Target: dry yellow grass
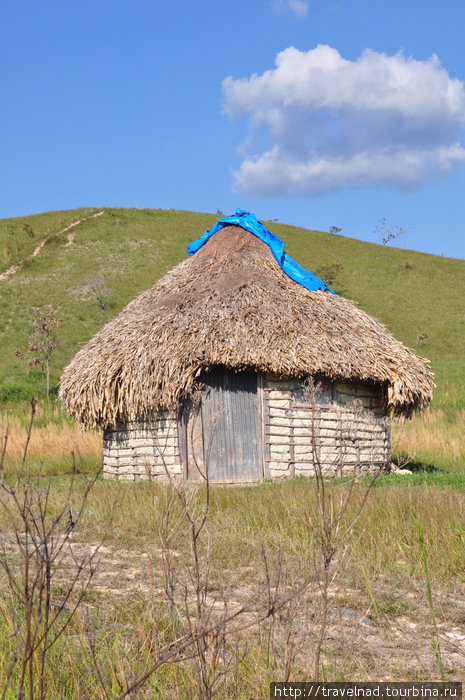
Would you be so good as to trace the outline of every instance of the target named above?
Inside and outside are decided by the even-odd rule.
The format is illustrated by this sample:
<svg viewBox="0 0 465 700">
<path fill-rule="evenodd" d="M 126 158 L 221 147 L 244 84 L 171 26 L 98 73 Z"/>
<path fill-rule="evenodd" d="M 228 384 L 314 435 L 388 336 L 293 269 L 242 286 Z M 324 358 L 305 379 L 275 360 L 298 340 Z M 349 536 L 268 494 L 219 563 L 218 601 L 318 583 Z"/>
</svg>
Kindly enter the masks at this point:
<svg viewBox="0 0 465 700">
<path fill-rule="evenodd" d="M 392 431 L 392 445 L 394 452 L 402 460 L 406 459 L 415 462 L 420 462 L 446 470 L 465 467 L 465 442 L 463 438 L 465 423 L 465 411 L 459 411 L 451 415 L 446 414 L 442 409 L 431 409 L 410 419 L 395 419 Z M 101 433 L 96 431 L 84 432 L 76 425 L 66 421 L 56 408 L 46 419 L 42 407 L 33 428 L 28 453 L 32 457 L 56 461 L 61 459 L 69 461 L 71 451 L 85 458 L 90 457 L 100 460 L 102 445 Z M 3 435 L 8 424 L 8 445 L 7 454 L 10 460 L 16 461 L 22 457 L 27 434 L 27 417 L 20 417 L 13 415 L 0 415 L 0 428 Z"/>
<path fill-rule="evenodd" d="M 441 409 L 430 409 L 419 415 L 415 416 L 410 420 L 404 420 L 400 419 L 394 422 L 392 434 L 392 445 L 395 452 L 414 461 L 421 461 L 438 468 L 465 467 L 465 443 L 464 439 L 465 411 L 458 411 L 451 415 L 447 414 Z"/>
<path fill-rule="evenodd" d="M 100 433 L 95 431 L 85 433 L 74 424 L 63 421 L 61 423 L 49 422 L 44 425 L 36 424 L 32 431 L 28 450 L 28 454 L 33 457 L 52 458 L 54 461 L 58 459 L 68 459 L 71 453 L 79 454 L 83 457 L 100 455 L 102 438 Z M 27 426 L 24 420 L 18 416 L 0 416 L 1 435 L 5 435 L 6 430 L 8 430 L 8 440 L 7 453 L 10 459 L 15 460 L 21 458 L 23 454 L 27 436 Z"/>
</svg>

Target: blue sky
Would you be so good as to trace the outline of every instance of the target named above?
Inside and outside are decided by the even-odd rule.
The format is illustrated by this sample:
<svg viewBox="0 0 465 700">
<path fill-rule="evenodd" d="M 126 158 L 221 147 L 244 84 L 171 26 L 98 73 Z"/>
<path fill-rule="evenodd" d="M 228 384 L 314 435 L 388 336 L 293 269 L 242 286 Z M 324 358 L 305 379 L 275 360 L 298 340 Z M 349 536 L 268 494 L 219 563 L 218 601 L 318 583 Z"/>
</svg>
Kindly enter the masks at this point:
<svg viewBox="0 0 465 700">
<path fill-rule="evenodd" d="M 0 218 L 82 206 L 154 207 L 231 213 L 238 207 L 255 212 L 258 218 L 325 230 L 336 224 L 344 235 L 380 243 L 385 232 L 407 230 L 393 245 L 465 259 L 465 88 L 465 51 L 465 3 L 461 0 L 216 0 L 16 0 L 0 0 Z"/>
</svg>

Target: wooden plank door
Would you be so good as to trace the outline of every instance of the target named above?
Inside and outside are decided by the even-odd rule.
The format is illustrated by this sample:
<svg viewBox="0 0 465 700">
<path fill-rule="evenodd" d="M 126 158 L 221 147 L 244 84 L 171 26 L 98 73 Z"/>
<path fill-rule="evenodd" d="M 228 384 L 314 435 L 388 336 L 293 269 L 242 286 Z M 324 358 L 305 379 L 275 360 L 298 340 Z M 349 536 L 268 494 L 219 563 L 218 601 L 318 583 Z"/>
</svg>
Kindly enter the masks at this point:
<svg viewBox="0 0 465 700">
<path fill-rule="evenodd" d="M 201 381 L 205 386 L 201 406 L 203 438 L 204 469 L 208 469 L 209 479 L 213 481 L 249 481 L 260 480 L 263 476 L 261 453 L 259 404 L 257 386 L 257 372 L 234 372 L 223 367 L 217 367 L 202 375 Z"/>
</svg>

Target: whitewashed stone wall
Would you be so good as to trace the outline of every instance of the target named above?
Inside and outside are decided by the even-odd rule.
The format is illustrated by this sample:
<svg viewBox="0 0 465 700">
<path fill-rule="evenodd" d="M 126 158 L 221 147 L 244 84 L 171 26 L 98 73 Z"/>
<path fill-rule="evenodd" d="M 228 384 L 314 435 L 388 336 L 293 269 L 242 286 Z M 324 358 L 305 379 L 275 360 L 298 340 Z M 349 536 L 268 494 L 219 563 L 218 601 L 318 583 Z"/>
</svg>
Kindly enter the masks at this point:
<svg viewBox="0 0 465 700">
<path fill-rule="evenodd" d="M 271 478 L 290 477 L 300 475 L 311 476 L 315 474 L 315 465 L 320 465 L 325 476 L 342 475 L 351 472 L 359 473 L 384 467 L 390 458 L 389 420 L 384 416 L 381 393 L 367 384 L 343 382 L 326 386 L 324 391 L 312 395 L 303 390 L 300 380 L 281 380 L 268 375 L 264 383 L 265 399 L 265 475 Z"/>
<path fill-rule="evenodd" d="M 385 466 L 390 459 L 389 423 L 384 414 L 380 392 L 367 384 L 344 382 L 328 385 L 325 391 L 318 391 L 312 396 L 302 389 L 300 380 L 283 380 L 269 375 L 264 380 L 264 429 L 263 433 L 265 477 L 276 478 L 315 475 L 315 465 L 320 464 L 324 475 L 341 475 L 351 472 L 360 473 Z M 103 439 L 103 473 L 106 478 L 133 481 L 148 479 L 162 480 L 167 478 L 167 473 L 180 477 L 184 474 L 180 455 L 176 415 L 170 412 L 159 412 L 154 418 L 119 425 L 105 429 Z"/>
<path fill-rule="evenodd" d="M 181 460 L 179 452 L 176 418 L 174 414 L 166 412 L 159 412 L 153 419 L 127 423 L 108 428 L 104 431 L 103 442 L 103 473 L 105 478 L 115 478 L 128 481 L 137 481 L 152 478 L 158 480 L 167 478 L 167 470 L 170 474 L 178 476 L 182 474 Z"/>
</svg>

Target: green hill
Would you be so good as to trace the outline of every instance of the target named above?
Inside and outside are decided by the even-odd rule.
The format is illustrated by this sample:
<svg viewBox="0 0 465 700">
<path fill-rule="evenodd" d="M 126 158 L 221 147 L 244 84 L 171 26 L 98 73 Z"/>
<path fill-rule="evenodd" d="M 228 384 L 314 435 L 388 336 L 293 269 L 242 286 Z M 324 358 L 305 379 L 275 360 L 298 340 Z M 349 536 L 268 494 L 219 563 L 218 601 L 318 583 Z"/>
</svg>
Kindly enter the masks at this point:
<svg viewBox="0 0 465 700">
<path fill-rule="evenodd" d="M 61 371 L 84 342 L 140 292 L 154 284 L 167 270 L 186 257 L 185 246 L 213 224 L 218 215 L 168 210 L 105 209 L 102 215 L 88 218 L 102 210 L 88 208 L 42 214 L 0 221 L 0 298 L 1 312 L 0 339 L 0 402 L 22 400 L 40 392 L 40 373 L 29 369 L 25 361 L 15 356 L 14 351 L 27 349 L 31 327 L 31 307 L 50 304 L 59 312 L 61 345 L 52 358 L 52 384 L 55 388 Z M 436 376 L 435 406 L 465 408 L 465 261 L 435 256 L 366 243 L 345 237 L 270 222 L 267 227 L 284 240 L 286 251 L 302 265 L 317 274 L 332 266 L 338 272 L 332 287 L 383 322 L 396 337 L 429 359 Z M 1 276 L 12 264 L 19 264 L 18 269 L 3 280 Z M 44 245 L 35 257 L 29 257 L 42 241 Z M 79 224 L 62 231 L 78 220 Z"/>
</svg>

